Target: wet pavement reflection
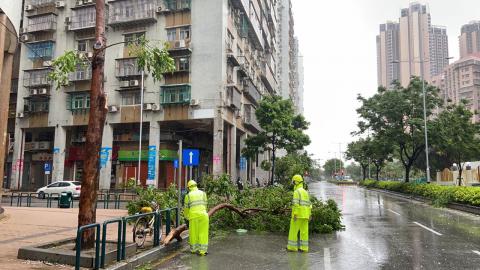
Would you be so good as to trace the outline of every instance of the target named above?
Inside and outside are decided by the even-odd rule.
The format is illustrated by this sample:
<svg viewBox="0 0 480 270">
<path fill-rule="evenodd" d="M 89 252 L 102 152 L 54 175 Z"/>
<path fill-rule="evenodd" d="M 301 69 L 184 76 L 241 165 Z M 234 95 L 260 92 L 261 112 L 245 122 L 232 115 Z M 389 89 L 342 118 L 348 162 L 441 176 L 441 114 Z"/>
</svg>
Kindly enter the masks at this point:
<svg viewBox="0 0 480 270">
<path fill-rule="evenodd" d="M 198 269 L 202 270 L 231 269 L 322 269 L 330 270 L 349 269 L 480 269 L 480 218 L 452 210 L 441 209 L 352 186 L 338 186 L 322 182 L 310 184 L 310 192 L 322 200 L 334 199 L 342 210 L 346 230 L 332 234 L 312 236 L 310 242 L 310 253 L 290 253 L 285 250 L 287 235 L 257 234 L 237 235 L 233 233 L 229 235 L 211 240 L 208 257 L 199 257 L 188 253 L 188 249 L 184 248 L 177 250 L 166 258 L 151 264 L 157 269 Z"/>
</svg>

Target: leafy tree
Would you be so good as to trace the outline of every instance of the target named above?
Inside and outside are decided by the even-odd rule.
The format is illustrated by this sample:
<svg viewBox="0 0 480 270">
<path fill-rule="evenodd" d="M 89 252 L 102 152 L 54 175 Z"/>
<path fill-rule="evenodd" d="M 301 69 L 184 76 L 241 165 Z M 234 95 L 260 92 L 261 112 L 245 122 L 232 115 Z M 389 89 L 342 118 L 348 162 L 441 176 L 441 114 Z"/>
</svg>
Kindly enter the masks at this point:
<svg viewBox="0 0 480 270">
<path fill-rule="evenodd" d="M 362 179 L 365 180 L 367 176 L 367 170 L 368 166 L 370 163 L 370 157 L 368 153 L 367 144 L 367 140 L 362 138 L 354 142 L 352 142 L 347 145 L 346 158 L 350 160 L 354 160 L 359 163 L 362 173 Z"/>
<path fill-rule="evenodd" d="M 441 112 L 435 122 L 434 130 L 438 137 L 435 143 L 435 148 L 441 153 L 448 153 L 457 164 L 459 164 L 459 185 L 461 185 L 461 180 L 463 168 L 461 164 L 470 159 L 478 158 L 480 155 L 480 140 L 478 136 L 480 130 L 480 126 L 476 123 L 472 123 L 472 117 L 474 114 L 468 109 L 466 107 L 467 102 L 463 101 L 460 105 L 448 105 L 445 110 Z"/>
<path fill-rule="evenodd" d="M 347 165 L 345 169 L 348 174 L 354 179 L 360 179 L 362 176 L 363 178 L 362 167 L 356 163 L 352 163 L 348 165 Z"/>
<path fill-rule="evenodd" d="M 358 99 L 362 104 L 357 111 L 362 120 L 358 124 L 361 134 L 371 131 L 387 141 L 393 146 L 395 146 L 396 152 L 405 169 L 405 182 L 409 181 L 410 172 L 414 163 L 424 149 L 424 122 L 423 99 L 422 83 L 425 83 L 425 94 L 426 113 L 427 119 L 432 115 L 432 111 L 441 105 L 441 100 L 437 97 L 438 89 L 428 84 L 417 77 L 412 77 L 409 86 L 404 88 L 397 81 L 392 89 L 387 91 L 384 87 L 379 87 L 377 94 L 370 98 L 365 98 L 359 95 Z M 428 120 L 427 126 L 432 127 L 432 121 Z M 431 137 L 436 134 L 430 132 Z"/>
<path fill-rule="evenodd" d="M 326 161 L 323 167 L 324 168 L 325 176 L 327 177 L 331 177 L 336 173 L 340 171 L 340 167 L 341 169 L 343 166 L 343 162 L 339 159 L 333 158 L 335 159 L 330 159 Z"/>
<path fill-rule="evenodd" d="M 244 155 L 251 158 L 255 157 L 257 153 L 268 151 L 272 152 L 271 161 L 271 177 L 270 184 L 273 184 L 275 173 L 276 152 L 280 149 L 285 149 L 289 153 L 299 150 L 310 144 L 310 138 L 303 132 L 308 128 L 309 124 L 302 115 L 295 115 L 293 104 L 291 100 L 284 100 L 279 96 L 267 96 L 260 102 L 259 106 L 256 110 L 255 115 L 263 131 L 254 136 L 247 138 L 245 142 L 246 146 L 242 151 Z"/>
<path fill-rule="evenodd" d="M 125 43 L 123 42 L 117 43 L 107 46 L 107 42 L 105 32 L 105 0 L 97 0 L 95 7 L 96 11 L 95 40 L 93 57 L 90 63 L 92 70 L 92 77 L 91 82 L 89 119 L 86 137 L 85 149 L 86 155 L 84 163 L 84 172 L 82 178 L 82 185 L 79 206 L 78 223 L 78 227 L 96 222 L 96 201 L 97 195 L 96 190 L 99 174 L 99 158 L 103 132 L 105 124 L 107 109 L 106 93 L 104 87 L 104 76 L 105 50 L 109 47 Z M 151 45 L 143 38 L 134 44 L 133 52 L 133 56 L 137 57 L 139 68 L 152 73 L 152 77 L 157 81 L 161 80 L 164 73 L 175 71 L 174 59 L 169 56 L 168 51 L 165 47 L 159 48 Z M 57 89 L 68 84 L 68 75 L 76 70 L 79 65 L 85 65 L 86 59 L 82 59 L 79 53 L 72 51 L 67 51 L 65 54 L 54 60 L 52 65 L 53 69 L 49 77 L 56 85 Z M 94 247 L 94 230 L 87 230 L 83 232 L 82 243 L 82 248 L 86 249 Z"/>
<path fill-rule="evenodd" d="M 367 145 L 368 149 L 367 154 L 371 157 L 371 161 L 375 167 L 376 179 L 378 182 L 380 173 L 383 168 L 386 164 L 387 161 L 392 161 L 393 148 L 390 142 L 384 138 L 377 136 L 367 139 Z"/>
<path fill-rule="evenodd" d="M 310 174 L 313 168 L 313 160 L 309 157 L 307 153 L 300 154 L 296 152 L 288 154 L 282 158 L 278 159 L 275 172 L 277 180 L 281 183 L 287 186 L 291 181 L 291 177 L 296 174 L 302 175 L 306 172 Z"/>
</svg>

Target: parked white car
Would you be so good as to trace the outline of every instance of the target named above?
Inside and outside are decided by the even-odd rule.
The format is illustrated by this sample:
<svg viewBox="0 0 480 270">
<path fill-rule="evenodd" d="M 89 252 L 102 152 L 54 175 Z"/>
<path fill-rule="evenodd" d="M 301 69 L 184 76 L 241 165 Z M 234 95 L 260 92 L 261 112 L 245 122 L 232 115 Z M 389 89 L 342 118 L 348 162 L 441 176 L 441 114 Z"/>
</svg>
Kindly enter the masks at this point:
<svg viewBox="0 0 480 270">
<path fill-rule="evenodd" d="M 57 197 L 63 192 L 71 193 L 74 198 L 76 198 L 80 197 L 81 183 L 76 181 L 58 181 L 41 188 L 37 190 L 38 198 L 43 199 L 48 196 Z"/>
</svg>

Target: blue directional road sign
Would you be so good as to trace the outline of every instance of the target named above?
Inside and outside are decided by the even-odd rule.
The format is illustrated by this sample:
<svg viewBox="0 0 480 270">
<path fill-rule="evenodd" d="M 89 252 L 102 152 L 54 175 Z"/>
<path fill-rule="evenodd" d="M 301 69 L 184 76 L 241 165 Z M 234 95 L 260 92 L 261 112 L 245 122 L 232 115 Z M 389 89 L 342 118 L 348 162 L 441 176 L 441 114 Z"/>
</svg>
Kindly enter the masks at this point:
<svg viewBox="0 0 480 270">
<path fill-rule="evenodd" d="M 199 165 L 199 161 L 200 153 L 198 149 L 183 149 L 182 153 L 183 165 L 186 166 L 197 166 Z"/>
</svg>

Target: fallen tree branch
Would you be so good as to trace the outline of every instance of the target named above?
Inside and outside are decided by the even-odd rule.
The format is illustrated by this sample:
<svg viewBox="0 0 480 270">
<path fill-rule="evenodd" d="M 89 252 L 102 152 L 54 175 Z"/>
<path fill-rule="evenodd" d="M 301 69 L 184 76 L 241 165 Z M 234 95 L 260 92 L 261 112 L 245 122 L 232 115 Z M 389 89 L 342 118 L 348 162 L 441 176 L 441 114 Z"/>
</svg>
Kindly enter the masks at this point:
<svg viewBox="0 0 480 270">
<path fill-rule="evenodd" d="M 218 205 L 217 205 L 209 210 L 208 212 L 208 216 L 211 217 L 217 212 L 223 209 L 227 209 L 232 211 L 238 214 L 243 218 L 245 218 L 250 215 L 260 212 L 266 211 L 267 210 L 257 208 L 241 209 L 238 208 L 228 203 L 223 203 Z M 165 238 L 163 241 L 163 245 L 168 245 L 171 241 L 172 239 L 176 238 L 178 242 L 182 240 L 181 236 L 181 233 L 187 230 L 187 228 L 186 224 L 184 224 L 180 226 L 170 231 L 170 232 Z"/>
</svg>

